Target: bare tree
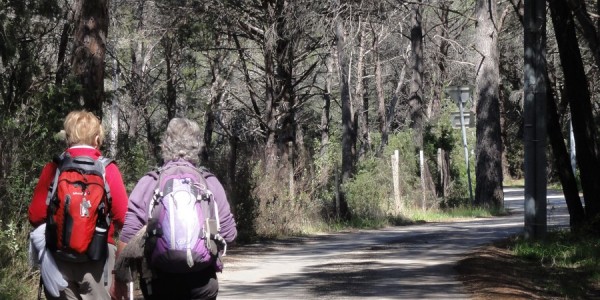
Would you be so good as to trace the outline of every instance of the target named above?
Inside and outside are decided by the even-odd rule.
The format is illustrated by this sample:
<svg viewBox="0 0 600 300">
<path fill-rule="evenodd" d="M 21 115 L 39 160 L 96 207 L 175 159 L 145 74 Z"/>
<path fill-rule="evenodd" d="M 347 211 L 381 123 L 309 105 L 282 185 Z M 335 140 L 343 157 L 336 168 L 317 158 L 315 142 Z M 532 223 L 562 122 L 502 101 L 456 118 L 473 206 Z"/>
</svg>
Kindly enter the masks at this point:
<svg viewBox="0 0 600 300">
<path fill-rule="evenodd" d="M 332 97 L 332 77 L 334 73 L 334 59 L 335 49 L 332 47 L 330 50 L 331 54 L 327 55 L 326 62 L 326 76 L 325 89 L 323 93 L 323 105 L 321 113 L 321 123 L 320 127 L 321 137 L 321 147 L 320 152 L 323 156 L 326 152 L 329 144 L 330 132 L 330 122 L 331 116 L 330 112 Z"/>
<path fill-rule="evenodd" d="M 366 81 L 366 73 L 365 69 L 366 59 L 366 42 L 367 38 L 365 29 L 360 16 L 359 15 L 358 28 L 358 52 L 356 62 L 356 82 L 353 99 L 353 106 L 356 110 L 354 113 L 357 125 L 357 133 L 356 138 L 359 143 L 358 148 L 357 159 L 360 159 L 367 151 L 370 146 L 370 137 L 368 119 L 369 103 L 366 97 L 366 89 L 365 85 Z"/>
<path fill-rule="evenodd" d="M 422 150 L 423 148 L 423 139 L 425 116 L 425 102 L 423 96 L 423 74 L 424 70 L 423 51 L 422 8 L 420 3 L 415 3 L 412 8 L 413 14 L 412 14 L 410 35 L 411 45 L 411 63 L 412 77 L 410 85 L 410 93 L 409 100 L 411 121 L 410 126 L 413 131 L 415 145 L 417 149 Z"/>
<path fill-rule="evenodd" d="M 217 116 L 218 109 L 222 102 L 227 96 L 227 92 L 226 88 L 234 63 L 228 69 L 224 69 L 225 60 L 227 53 L 223 51 L 217 50 L 209 57 L 210 61 L 210 76 L 211 80 L 210 93 L 210 98 L 207 102 L 204 113 L 204 119 L 205 123 L 204 132 L 204 143 L 201 148 L 201 157 L 206 164 L 209 160 L 210 150 L 212 147 L 212 136 L 218 121 Z M 219 49 L 222 43 L 221 36 L 214 31 L 213 36 L 215 48 Z M 231 148 L 233 152 L 237 147 L 237 140 L 234 136 L 233 139 Z"/>
<path fill-rule="evenodd" d="M 355 144 L 356 138 L 356 130 L 352 105 L 350 94 L 349 78 L 350 70 L 346 41 L 346 31 L 339 17 L 336 20 L 336 26 L 335 28 L 339 71 L 342 113 L 342 182 L 349 181 L 354 171 L 356 152 Z M 346 216 L 348 212 L 347 202 L 342 195 L 340 202 L 340 212 L 342 216 Z"/>
</svg>

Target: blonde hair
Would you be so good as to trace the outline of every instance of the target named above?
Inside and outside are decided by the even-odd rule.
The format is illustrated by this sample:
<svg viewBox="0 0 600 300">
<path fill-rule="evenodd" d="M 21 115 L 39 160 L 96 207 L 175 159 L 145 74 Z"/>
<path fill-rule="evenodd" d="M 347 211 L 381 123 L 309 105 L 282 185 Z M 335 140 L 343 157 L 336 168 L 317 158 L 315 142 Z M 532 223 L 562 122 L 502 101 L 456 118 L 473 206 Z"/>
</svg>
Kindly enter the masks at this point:
<svg viewBox="0 0 600 300">
<path fill-rule="evenodd" d="M 105 136 L 104 130 L 100 121 L 93 113 L 85 111 L 74 111 L 69 113 L 66 117 L 63 126 L 65 131 L 67 146 L 82 145 L 95 145 L 96 136 L 98 138 L 98 147 L 101 146 Z"/>
<path fill-rule="evenodd" d="M 199 153 L 201 145 L 201 132 L 197 122 L 184 118 L 173 118 L 169 123 L 164 135 L 161 143 L 162 157 L 165 161 L 183 159 L 190 162 L 196 166 L 199 162 Z"/>
</svg>

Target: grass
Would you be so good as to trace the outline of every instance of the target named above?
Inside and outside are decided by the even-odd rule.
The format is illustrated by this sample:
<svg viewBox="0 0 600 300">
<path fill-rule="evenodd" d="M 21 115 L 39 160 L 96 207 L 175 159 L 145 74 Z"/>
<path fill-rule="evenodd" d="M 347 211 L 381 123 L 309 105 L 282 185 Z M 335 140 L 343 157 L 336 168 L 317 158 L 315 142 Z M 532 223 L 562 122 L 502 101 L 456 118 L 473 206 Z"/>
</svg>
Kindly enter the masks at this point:
<svg viewBox="0 0 600 300">
<path fill-rule="evenodd" d="M 340 220 L 331 222 L 327 225 L 326 231 L 331 231 L 336 232 L 354 229 L 373 229 L 382 228 L 388 226 L 399 226 L 408 225 L 425 222 L 442 222 L 468 218 L 482 218 L 500 215 L 506 212 L 499 210 L 492 210 L 478 207 L 462 206 L 448 209 L 430 209 L 426 210 L 418 209 L 409 209 L 405 211 L 400 215 L 384 216 L 377 218 L 373 217 L 369 218 L 355 218 L 345 221 Z"/>
<path fill-rule="evenodd" d="M 455 208 L 444 209 L 418 210 L 411 210 L 406 213 L 406 216 L 410 219 L 417 221 L 434 222 L 452 221 L 453 220 L 467 218 L 480 218 L 491 217 L 497 215 L 502 214 L 502 211 L 492 210 L 479 207 L 464 206 L 454 207 Z"/>
<path fill-rule="evenodd" d="M 28 262 L 28 226 L 19 226 L 14 222 L 8 222 L 8 224 L 4 224 L 0 221 L 0 299 L 4 299 L 8 300 L 15 299 L 37 299 L 37 288 L 39 281 L 39 271 L 31 269 Z"/>
<path fill-rule="evenodd" d="M 577 235 L 573 234 L 568 231 L 553 231 L 548 233 L 545 239 L 538 241 L 529 241 L 521 238 L 516 240 L 513 251 L 519 256 L 530 259 L 537 260 L 548 265 L 567 268 L 582 268 L 597 269 L 600 265 L 600 240 L 598 237 L 589 235 Z M 597 274 L 600 275 L 600 269 Z"/>
<path fill-rule="evenodd" d="M 581 234 L 574 234 L 568 231 L 554 231 L 548 233 L 545 239 L 537 241 L 526 240 L 522 238 L 517 238 L 510 250 L 517 256 L 530 261 L 538 263 L 555 275 L 567 274 L 569 276 L 562 276 L 559 284 L 552 285 L 545 288 L 567 296 L 567 298 L 579 298 L 586 295 L 581 295 L 582 291 L 593 290 L 600 286 L 600 239 L 596 236 Z"/>
</svg>

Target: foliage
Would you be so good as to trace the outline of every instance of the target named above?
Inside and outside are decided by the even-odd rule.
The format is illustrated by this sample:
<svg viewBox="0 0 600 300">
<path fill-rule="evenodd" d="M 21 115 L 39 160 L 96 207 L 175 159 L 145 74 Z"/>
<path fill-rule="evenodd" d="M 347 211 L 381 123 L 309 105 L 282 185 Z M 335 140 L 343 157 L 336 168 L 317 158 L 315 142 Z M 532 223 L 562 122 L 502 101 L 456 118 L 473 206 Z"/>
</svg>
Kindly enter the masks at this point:
<svg viewBox="0 0 600 300">
<path fill-rule="evenodd" d="M 28 248 L 28 231 L 27 226 L 23 226 L 23 221 L 18 219 L 5 222 L 0 221 L 0 299 L 14 300 L 21 299 L 35 299 L 38 290 L 31 287 L 36 287 L 39 280 L 39 273 L 31 270 L 28 264 L 27 254 Z"/>
<path fill-rule="evenodd" d="M 425 211 L 417 209 L 409 210 L 406 214 L 407 218 L 415 221 L 436 222 L 447 222 L 453 220 L 464 218 L 475 218 L 490 217 L 495 214 L 484 208 L 467 206 L 462 206 L 460 207 L 456 207 L 444 209 L 434 209 Z"/>
<path fill-rule="evenodd" d="M 328 221 L 338 219 L 339 216 L 336 215 L 336 189 L 336 185 L 340 185 L 340 180 L 339 176 L 341 163 L 341 140 L 338 132 L 334 132 L 331 137 L 330 141 L 326 145 L 322 145 L 320 140 L 316 140 L 314 143 L 313 153 L 319 153 L 314 155 L 314 173 L 311 185 L 314 190 L 314 198 L 318 203 L 322 203 L 322 210 L 323 220 Z"/>
<path fill-rule="evenodd" d="M 256 196 L 253 191 L 256 187 L 256 182 L 262 178 L 253 177 L 253 170 L 255 170 L 256 162 L 252 159 L 242 159 L 242 158 L 251 156 L 254 150 L 251 144 L 241 145 L 237 148 L 235 158 L 231 157 L 231 145 L 223 141 L 219 141 L 213 147 L 211 156 L 206 166 L 224 184 L 232 210 L 236 220 L 238 232 L 238 241 L 243 242 L 254 240 L 257 236 L 255 225 L 255 219 L 257 215 L 255 204 L 257 203 Z M 236 160 L 236 168 L 233 172 L 229 169 L 232 159 Z M 232 178 L 245 178 L 245 180 L 235 180 Z"/>
<path fill-rule="evenodd" d="M 124 135 L 120 135 L 118 145 L 120 145 L 117 157 L 114 158 L 118 165 L 128 192 L 132 190 L 139 179 L 153 168 L 159 165 L 159 163 L 153 160 L 151 155 L 148 149 L 148 145 L 145 145 L 140 142 L 135 143 Z"/>
<path fill-rule="evenodd" d="M 377 219 L 385 219 L 387 213 L 391 211 L 393 195 L 393 184 L 390 163 L 374 158 L 362 160 L 359 164 L 357 173 L 352 180 L 343 186 L 351 214 L 356 218 Z"/>
<path fill-rule="evenodd" d="M 515 255 L 542 265 L 554 273 L 568 273 L 575 274 L 582 278 L 574 282 L 565 282 L 559 286 L 555 286 L 547 287 L 551 290 L 557 291 L 561 294 L 573 299 L 581 298 L 587 296 L 579 294 L 584 290 L 579 286 L 598 286 L 600 282 L 600 240 L 594 235 L 575 234 L 569 231 L 561 230 L 549 232 L 545 238 L 541 240 L 526 240 L 521 237 L 517 238 L 512 246 L 512 251 Z"/>
<path fill-rule="evenodd" d="M 412 147 L 412 134 L 408 132 L 400 132 L 390 137 L 388 146 L 384 148 L 383 155 L 383 159 L 373 156 L 362 160 L 358 165 L 356 175 L 348 182 L 343 186 L 350 210 L 353 217 L 358 219 L 381 220 L 385 220 L 390 216 L 399 214 L 395 210 L 392 170 L 390 158 L 394 151 L 398 149 L 399 155 L 399 180 L 401 195 L 404 207 L 409 207 L 413 205 L 412 201 L 413 197 L 414 185 L 419 181 L 416 172 L 417 169 L 414 156 L 414 151 Z"/>
<path fill-rule="evenodd" d="M 390 158 L 397 149 L 399 153 L 400 174 L 404 174 L 401 179 L 401 186 L 403 182 L 408 188 L 418 183 L 418 162 L 418 156 L 415 155 L 412 143 L 412 132 L 409 130 L 395 132 L 389 139 L 388 143 L 385 147 L 383 153 L 384 160 Z"/>
<path fill-rule="evenodd" d="M 579 268 L 591 270 L 597 270 L 600 265 L 600 242 L 596 236 L 589 235 L 575 234 L 568 231 L 550 231 L 544 239 L 532 241 L 519 238 L 514 246 L 513 251 L 519 256 L 540 262 L 547 265 L 569 268 Z"/>
<path fill-rule="evenodd" d="M 451 113 L 457 110 L 456 105 L 449 99 L 443 99 L 441 112 L 437 119 L 431 120 L 425 128 L 424 139 L 424 149 L 426 161 L 428 165 L 433 178 L 436 178 L 435 182 L 438 193 L 438 203 L 440 208 L 451 208 L 469 205 L 469 189 L 462 134 L 460 128 L 453 128 L 451 124 Z M 437 159 L 439 149 L 449 153 L 449 162 L 450 182 L 445 197 L 441 197 L 441 184 L 439 178 L 439 169 Z M 474 158 L 473 151 L 475 143 L 475 129 L 470 127 L 466 127 L 467 140 L 467 144 L 469 151 L 469 158 L 472 190 L 474 193 L 475 187 L 475 177 Z"/>
<path fill-rule="evenodd" d="M 287 165 L 274 174 L 265 174 L 261 160 L 254 167 L 251 180 L 257 184 L 251 194 L 254 201 L 255 214 L 253 222 L 258 235 L 271 237 L 275 236 L 306 233 L 316 228 L 321 228 L 323 210 L 329 201 L 315 196 L 328 194 L 318 188 L 319 183 L 315 182 L 315 178 L 304 161 L 300 163 L 292 169 Z M 294 174 L 306 174 L 303 176 L 291 176 L 290 171 Z"/>
<path fill-rule="evenodd" d="M 451 176 L 452 180 L 448 194 L 448 198 L 442 200 L 441 207 L 452 207 L 463 206 L 469 204 L 469 185 L 465 160 L 464 146 L 462 148 L 462 142 L 460 142 L 461 147 L 455 147 L 450 154 L 451 168 Z M 474 129 L 467 129 L 467 141 L 469 152 L 469 158 L 471 181 L 471 189 L 474 195 L 476 186 L 475 175 L 475 169 L 474 165 L 475 161 L 474 156 L 472 151 L 475 143 L 475 136 Z"/>
<path fill-rule="evenodd" d="M 32 289 L 39 280 L 37 272 L 31 271 L 27 263 L 28 233 L 31 229 L 26 217 L 28 205 L 31 200 L 31 196 L 42 168 L 54 155 L 58 155 L 64 148 L 64 144 L 53 137 L 55 132 L 49 124 L 55 121 L 56 111 L 51 109 L 47 110 L 43 113 L 34 106 L 23 106 L 12 110 L 13 115 L 9 117 L 5 116 L 0 117 L 0 178 L 0 224 L 0 299 L 34 299 L 37 289 Z M 4 111 L 0 115 L 8 113 Z"/>
</svg>

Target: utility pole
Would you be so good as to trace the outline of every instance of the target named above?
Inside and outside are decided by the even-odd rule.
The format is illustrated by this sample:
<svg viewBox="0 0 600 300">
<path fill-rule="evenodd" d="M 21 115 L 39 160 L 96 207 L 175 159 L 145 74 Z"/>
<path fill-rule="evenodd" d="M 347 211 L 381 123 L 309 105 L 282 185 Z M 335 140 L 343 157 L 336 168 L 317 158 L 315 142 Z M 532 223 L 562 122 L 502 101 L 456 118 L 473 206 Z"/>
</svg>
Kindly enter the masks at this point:
<svg viewBox="0 0 600 300">
<path fill-rule="evenodd" d="M 525 119 L 524 130 L 524 141 L 525 155 L 524 159 L 525 179 L 525 204 L 525 239 L 541 239 L 546 235 L 547 225 L 546 199 L 547 191 L 546 166 L 546 84 L 545 78 L 546 74 L 546 0 L 524 0 L 524 115 Z"/>
</svg>

